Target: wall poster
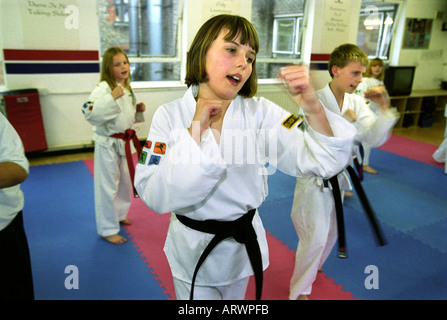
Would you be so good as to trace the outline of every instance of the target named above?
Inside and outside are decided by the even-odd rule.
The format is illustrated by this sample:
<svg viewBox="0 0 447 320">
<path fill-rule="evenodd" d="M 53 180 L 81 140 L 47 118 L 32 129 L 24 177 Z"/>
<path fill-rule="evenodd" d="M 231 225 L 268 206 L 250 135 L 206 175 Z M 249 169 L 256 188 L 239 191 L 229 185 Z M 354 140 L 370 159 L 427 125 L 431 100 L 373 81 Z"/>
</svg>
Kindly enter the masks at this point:
<svg viewBox="0 0 447 320">
<path fill-rule="evenodd" d="M 407 18 L 406 21 L 404 38 L 403 43 L 403 49 L 428 49 L 430 41 L 433 22 L 433 19 L 425 19 Z"/>
</svg>

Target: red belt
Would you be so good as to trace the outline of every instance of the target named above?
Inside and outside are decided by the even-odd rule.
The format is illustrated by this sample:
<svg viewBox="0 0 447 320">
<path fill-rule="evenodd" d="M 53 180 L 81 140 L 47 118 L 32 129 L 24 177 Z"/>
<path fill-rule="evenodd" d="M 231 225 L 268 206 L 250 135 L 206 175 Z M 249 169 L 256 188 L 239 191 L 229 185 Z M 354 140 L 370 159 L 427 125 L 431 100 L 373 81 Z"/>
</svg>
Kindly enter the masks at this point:
<svg viewBox="0 0 447 320">
<path fill-rule="evenodd" d="M 135 147 L 137 151 L 138 157 L 139 158 L 142 152 L 142 148 L 137 136 L 135 130 L 129 129 L 122 133 L 117 133 L 110 136 L 111 137 L 121 139 L 125 141 L 125 152 L 131 180 L 134 191 L 134 196 L 138 198 L 138 194 L 134 186 L 135 167 L 134 166 L 131 151 L 130 141 L 132 140 Z"/>
</svg>

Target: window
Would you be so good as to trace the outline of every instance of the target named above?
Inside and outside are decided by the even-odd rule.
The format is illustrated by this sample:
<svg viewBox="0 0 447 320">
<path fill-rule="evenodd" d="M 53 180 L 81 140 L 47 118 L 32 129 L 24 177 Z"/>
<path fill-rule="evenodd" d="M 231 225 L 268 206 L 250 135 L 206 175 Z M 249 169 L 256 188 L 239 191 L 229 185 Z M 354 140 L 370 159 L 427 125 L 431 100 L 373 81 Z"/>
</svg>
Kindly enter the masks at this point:
<svg viewBox="0 0 447 320">
<path fill-rule="evenodd" d="M 397 4 L 379 2 L 362 0 L 362 4 L 359 23 L 357 40 L 357 44 L 370 58 L 377 57 L 387 60 L 389 56 L 390 44 L 393 31 L 394 21 L 395 23 L 398 8 Z"/>
<path fill-rule="evenodd" d="M 101 41 L 100 48 L 101 56 L 110 46 L 117 46 L 123 49 L 128 56 L 131 64 L 132 81 L 180 81 L 180 60 L 177 37 L 178 33 L 178 0 L 99 0 L 99 18 Z"/>
<path fill-rule="evenodd" d="M 102 56 L 106 49 L 112 46 L 121 47 L 127 54 L 131 63 L 132 81 L 175 81 L 183 83 L 182 70 L 181 38 L 179 38 L 179 2 L 188 0 L 99 0 L 100 52 Z M 260 42 L 260 51 L 257 56 L 258 79 L 267 79 L 276 78 L 279 68 L 288 64 L 301 62 L 301 45 L 305 0 L 252 0 L 252 7 L 251 20 L 257 30 Z"/>
<path fill-rule="evenodd" d="M 281 57 L 281 56 L 293 58 L 300 58 L 300 36 L 302 21 L 302 17 L 288 17 L 282 18 L 278 17 L 274 18 L 273 39 L 273 46 L 272 51 L 274 57 Z"/>
<path fill-rule="evenodd" d="M 252 0 L 252 17 L 251 21 L 257 30 L 260 42 L 260 50 L 257 56 L 257 60 L 256 65 L 259 79 L 267 79 L 276 78 L 279 68 L 286 65 L 300 62 L 301 57 L 301 40 L 303 36 L 303 20 L 305 8 L 305 0 Z"/>
</svg>

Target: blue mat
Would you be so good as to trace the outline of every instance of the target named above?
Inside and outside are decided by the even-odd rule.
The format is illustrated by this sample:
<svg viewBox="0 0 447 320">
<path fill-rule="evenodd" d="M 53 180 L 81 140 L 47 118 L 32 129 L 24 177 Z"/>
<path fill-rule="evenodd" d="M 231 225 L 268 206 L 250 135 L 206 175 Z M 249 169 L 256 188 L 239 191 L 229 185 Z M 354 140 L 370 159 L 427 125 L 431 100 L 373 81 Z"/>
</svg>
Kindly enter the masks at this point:
<svg viewBox="0 0 447 320">
<path fill-rule="evenodd" d="M 25 195 L 24 222 L 30 249 L 36 300 L 98 299 L 167 299 L 162 291 L 130 241 L 118 246 L 108 243 L 97 236 L 94 212 L 93 178 L 82 161 L 51 165 L 31 167 L 29 178 L 21 185 Z M 79 289 L 66 289 L 65 284 L 66 278 L 72 276 L 72 272 L 65 273 L 65 268 L 71 265 L 77 266 L 79 274 Z M 123 230 L 121 236 L 127 236 Z"/>
<path fill-rule="evenodd" d="M 367 299 L 447 299 L 447 231 L 447 177 L 442 168 L 438 168 L 377 149 L 373 149 L 374 168 L 380 171 L 378 175 L 365 174 L 363 186 L 380 222 L 388 244 L 383 247 L 378 247 L 358 197 L 346 198 L 344 208 L 349 258 L 345 260 L 339 259 L 334 250 L 323 268 L 326 274 L 356 298 Z M 293 198 L 294 178 L 286 176 L 277 171 L 275 175 L 269 177 L 269 196 L 259 210 L 266 229 L 292 249 L 296 249 L 299 240 L 291 223 L 290 214 Z M 365 289 L 365 280 L 370 273 L 365 273 L 365 268 L 370 265 L 377 266 L 379 273 L 379 289 Z M 292 192 L 283 190 L 292 186 Z"/>
<path fill-rule="evenodd" d="M 447 178 L 442 169 L 411 160 L 377 149 L 372 149 L 373 166 L 379 171 L 379 175 L 366 175 L 363 185 L 380 221 L 388 243 L 385 247 L 377 247 L 367 220 L 357 197 L 345 199 L 345 217 L 349 258 L 345 260 L 337 259 L 335 249 L 324 266 L 325 273 L 356 298 L 365 299 L 447 299 L 447 198 Z M 30 247 L 36 298 L 41 300 L 58 299 L 143 299 L 166 300 L 167 296 L 131 242 L 116 247 L 97 237 L 94 214 L 93 180 L 83 161 L 31 167 L 29 177 L 22 185 L 25 196 L 24 221 Z M 299 241 L 290 218 L 295 179 L 278 172 L 269 177 L 269 196 L 259 210 L 266 230 L 294 251 Z M 379 273 L 379 289 L 365 289 L 365 268 L 370 265 L 377 266 Z M 79 289 L 66 289 L 65 281 L 69 275 L 65 273 L 65 267 L 75 265 L 79 272 Z"/>
</svg>

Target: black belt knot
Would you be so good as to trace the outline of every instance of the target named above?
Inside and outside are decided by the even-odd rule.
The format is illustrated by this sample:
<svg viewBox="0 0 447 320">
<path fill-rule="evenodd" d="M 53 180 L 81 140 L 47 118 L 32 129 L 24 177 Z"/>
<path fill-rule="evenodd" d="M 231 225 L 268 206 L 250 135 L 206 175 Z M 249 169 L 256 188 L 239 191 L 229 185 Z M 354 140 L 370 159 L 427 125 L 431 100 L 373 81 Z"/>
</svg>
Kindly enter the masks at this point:
<svg viewBox="0 0 447 320">
<path fill-rule="evenodd" d="M 252 209 L 241 217 L 234 221 L 224 221 L 210 220 L 200 221 L 191 219 L 181 215 L 176 215 L 177 219 L 182 223 L 188 227 L 195 230 L 215 235 L 201 255 L 198 261 L 193 275 L 190 296 L 190 300 L 193 300 L 194 288 L 195 280 L 198 272 L 201 266 L 207 257 L 216 246 L 222 241 L 228 238 L 232 237 L 239 243 L 244 244 L 248 254 L 254 272 L 256 284 L 256 298 L 257 300 L 261 299 L 263 278 L 262 257 L 258 242 L 256 233 L 253 227 L 252 221 L 257 209 Z"/>
</svg>

